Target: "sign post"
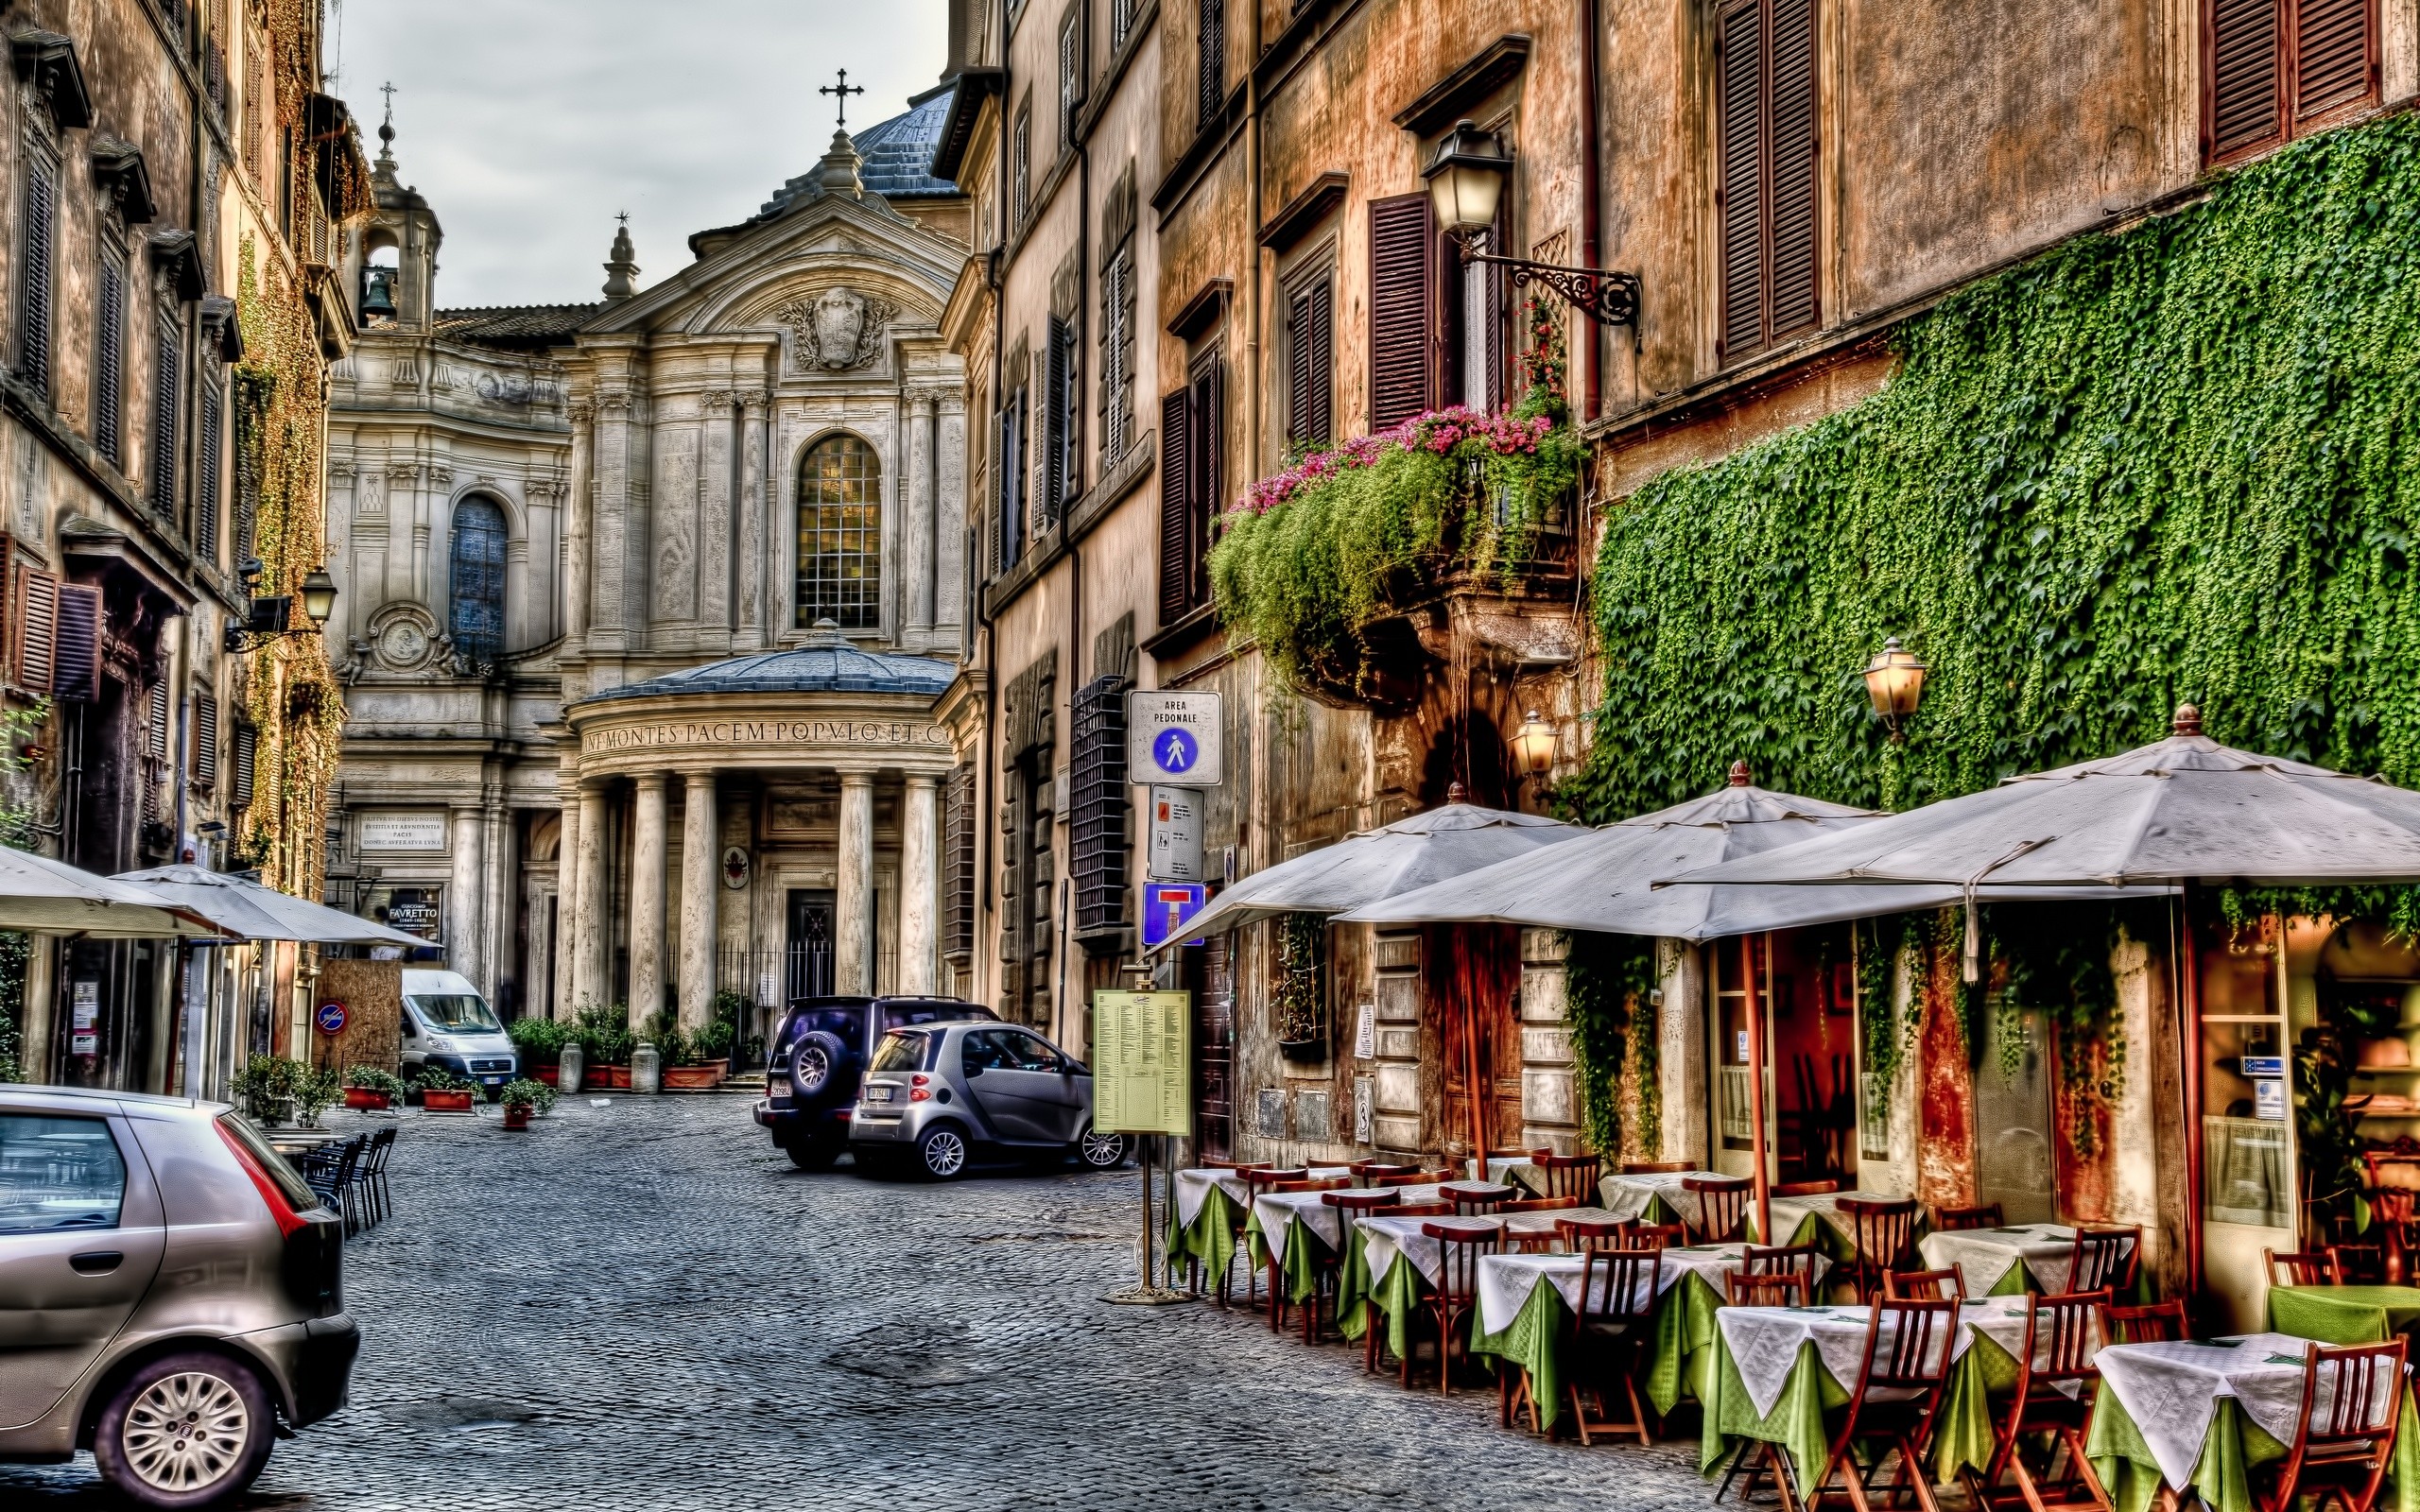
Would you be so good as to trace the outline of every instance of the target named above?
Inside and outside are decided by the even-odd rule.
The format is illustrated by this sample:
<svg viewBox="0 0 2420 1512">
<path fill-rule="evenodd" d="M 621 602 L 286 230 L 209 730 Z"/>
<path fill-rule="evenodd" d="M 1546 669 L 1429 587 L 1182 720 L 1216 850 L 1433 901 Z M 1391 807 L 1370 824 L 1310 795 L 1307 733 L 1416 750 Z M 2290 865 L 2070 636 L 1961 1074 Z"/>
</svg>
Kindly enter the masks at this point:
<svg viewBox="0 0 2420 1512">
<path fill-rule="evenodd" d="M 1094 1120 L 1097 1130 L 1142 1136 L 1189 1136 L 1192 1130 L 1189 1042 L 1190 992 L 1097 990 L 1094 996 Z M 1154 1239 L 1150 1143 L 1138 1141 L 1142 1177 L 1141 1285 L 1109 1295 L 1107 1301 L 1151 1305 L 1189 1300 L 1187 1294 L 1155 1283 L 1152 1259 Z"/>
</svg>

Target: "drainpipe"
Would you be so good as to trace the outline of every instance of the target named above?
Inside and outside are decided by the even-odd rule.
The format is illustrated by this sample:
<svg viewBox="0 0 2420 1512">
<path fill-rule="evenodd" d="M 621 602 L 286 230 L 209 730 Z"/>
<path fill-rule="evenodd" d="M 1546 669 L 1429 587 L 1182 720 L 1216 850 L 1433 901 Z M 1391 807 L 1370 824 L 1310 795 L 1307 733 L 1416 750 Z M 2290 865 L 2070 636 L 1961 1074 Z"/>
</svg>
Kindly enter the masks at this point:
<svg viewBox="0 0 2420 1512">
<path fill-rule="evenodd" d="M 1004 401 L 1005 365 L 1003 316 L 1004 262 L 1009 237 L 1011 101 L 1014 91 L 1009 44 L 1011 0 L 1000 0 L 996 10 L 1001 87 L 996 123 L 995 245 L 987 258 L 987 284 L 994 318 L 991 440 L 994 463 L 989 474 L 995 505 L 1002 496 L 998 420 Z M 988 556 L 970 526 L 971 551 L 967 565 L 971 616 L 970 645 L 979 638 L 987 660 L 996 660 L 998 649 L 993 621 L 985 606 L 982 573 Z M 977 782 L 993 799 L 989 805 L 978 804 L 978 812 L 997 812 L 1000 798 L 994 755 L 997 733 L 997 679 L 986 689 Z M 996 860 L 994 854 L 995 824 L 978 823 L 978 864 L 983 884 L 977 890 L 978 900 L 990 897 Z M 986 958 L 979 936 L 971 958 L 976 962 Z M 996 533 L 1002 523 L 994 517 L 993 528 Z"/>
<path fill-rule="evenodd" d="M 1083 630 L 1083 559 L 1080 544 L 1070 539 L 1071 501 L 1063 496 L 1060 504 L 1062 539 L 1067 542 L 1069 569 L 1066 706 L 1071 803 L 1073 743 L 1072 696 L 1082 682 L 1080 670 Z M 1089 251 L 1091 209 L 1089 142 L 1080 135 L 1077 144 L 1079 185 L 1078 207 L 1078 302 L 1069 325 L 1079 339 L 1068 368 L 1080 372 L 1080 360 L 1088 347 L 1088 318 L 1092 297 Z M 1062 869 L 1059 950 L 1061 995 L 1053 1027 L 1063 1045 L 1073 1040 L 1064 999 L 1065 967 L 1074 947 L 1068 895 L 1071 889 L 1073 850 L 1072 814 L 1054 815 L 1063 831 L 1067 866 Z M 1089 81 L 1090 0 L 1080 0 L 1079 67 Z M 1080 499 L 1081 447 L 1073 467 L 1063 465 L 1063 486 Z M 1071 434 L 1080 434 L 1081 384 L 1065 419 Z M 1081 1053 L 1090 1056 L 1088 1040 Z"/>
<path fill-rule="evenodd" d="M 1601 180 L 1599 86 L 1599 0 L 1580 0 L 1580 37 L 1582 189 L 1582 265 L 1592 270 L 1600 267 Z M 1601 368 L 1605 343 L 1602 329 L 1591 316 L 1582 316 L 1590 330 L 1584 415 L 1590 421 L 1600 416 L 1602 402 Z"/>
<path fill-rule="evenodd" d="M 1264 249 L 1258 246 L 1258 233 L 1263 221 L 1263 201 L 1260 103 L 1256 64 L 1263 52 L 1263 6 L 1254 3 L 1251 8 L 1250 48 L 1246 72 L 1247 130 L 1245 140 L 1249 215 L 1246 231 L 1252 239 L 1245 352 L 1247 380 L 1248 476 L 1257 476 L 1262 458 L 1261 444 L 1263 430 L 1260 361 Z M 1214 519 L 1220 510 L 1221 500 L 1211 501 Z"/>
</svg>

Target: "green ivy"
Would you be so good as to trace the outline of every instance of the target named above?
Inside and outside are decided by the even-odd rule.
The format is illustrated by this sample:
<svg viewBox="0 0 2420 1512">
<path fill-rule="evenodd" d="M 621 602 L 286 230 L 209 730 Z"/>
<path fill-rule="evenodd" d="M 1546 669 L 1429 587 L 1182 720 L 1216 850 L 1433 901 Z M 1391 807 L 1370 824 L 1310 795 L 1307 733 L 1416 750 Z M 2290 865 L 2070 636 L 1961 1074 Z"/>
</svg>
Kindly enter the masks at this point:
<svg viewBox="0 0 2420 1512">
<path fill-rule="evenodd" d="M 1614 1163 L 1624 1150 L 1620 1094 L 1626 1067 L 1637 1077 L 1639 1112 L 1636 1143 L 1650 1160 L 1661 1157 L 1660 1043 L 1653 1000 L 1657 941 L 1650 937 L 1573 931 L 1566 935 L 1566 1022 L 1572 1044 L 1582 1132 L 1589 1146 Z"/>
<path fill-rule="evenodd" d="M 1664 473 L 1605 514 L 1592 597 L 1606 681 L 1589 765 L 1565 796 L 1599 823 L 1685 799 L 1737 756 L 1775 786 L 1845 802 L 1913 804 L 1983 788 L 2008 774 L 2103 756 L 2162 736 L 2175 703 L 2198 701 L 2213 736 L 2250 748 L 2420 783 L 2420 590 L 2411 564 L 2420 523 L 2420 117 L 2400 115 L 2310 138 L 2214 183 L 2204 200 L 2116 235 L 2085 235 L 1960 293 L 1901 329 L 1896 375 L 1870 401 L 1711 464 Z M 1896 752 L 1867 708 L 1858 671 L 1892 633 L 1930 663 L 1923 704 Z"/>
<path fill-rule="evenodd" d="M 2420 938 L 2420 888 L 2398 886 L 2333 886 L 2303 888 L 2227 888 L 2219 894 L 2219 912 L 2230 930 L 2238 933 L 2271 915 L 2330 918 L 2342 922 L 2364 921 L 2384 926 L 2394 937 L 2406 942 Z"/>
<path fill-rule="evenodd" d="M 1858 997 L 1862 1035 L 1861 1071 L 1887 1086 L 1893 1081 L 1905 1052 L 1915 1045 L 1921 1031 L 1922 992 L 1912 993 L 1904 1015 L 1895 1006 L 1903 953 L 1919 937 L 1920 915 L 1900 913 L 1860 920 L 1854 923 Z"/>
</svg>

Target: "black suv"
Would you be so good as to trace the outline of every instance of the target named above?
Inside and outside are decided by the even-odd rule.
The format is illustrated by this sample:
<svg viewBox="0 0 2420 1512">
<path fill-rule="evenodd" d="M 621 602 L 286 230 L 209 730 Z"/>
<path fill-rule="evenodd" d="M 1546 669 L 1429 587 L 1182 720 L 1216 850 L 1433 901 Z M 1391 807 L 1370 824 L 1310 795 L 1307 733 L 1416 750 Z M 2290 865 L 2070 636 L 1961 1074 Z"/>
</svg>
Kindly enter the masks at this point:
<svg viewBox="0 0 2420 1512">
<path fill-rule="evenodd" d="M 994 1020 L 994 1014 L 980 1005 L 945 997 L 805 997 L 792 1001 L 770 1041 L 766 1097 L 755 1106 L 754 1118 L 801 1169 L 820 1170 L 829 1167 L 845 1148 L 869 1050 L 893 1028 L 937 1022 Z"/>
</svg>

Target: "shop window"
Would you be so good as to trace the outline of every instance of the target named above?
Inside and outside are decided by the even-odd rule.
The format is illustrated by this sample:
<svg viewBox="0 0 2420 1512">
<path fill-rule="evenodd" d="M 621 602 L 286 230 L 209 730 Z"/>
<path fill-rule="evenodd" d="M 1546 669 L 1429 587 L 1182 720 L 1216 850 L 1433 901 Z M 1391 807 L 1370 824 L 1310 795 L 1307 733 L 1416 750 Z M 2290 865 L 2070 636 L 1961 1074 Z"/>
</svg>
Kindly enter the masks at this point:
<svg viewBox="0 0 2420 1512">
<path fill-rule="evenodd" d="M 2199 943 L 2204 1212 L 2210 1223 L 2292 1228 L 2291 1144 L 2288 1120 L 2290 1040 L 2283 1000 L 2283 959 L 2275 919 L 2238 929 L 2205 930 Z"/>
<path fill-rule="evenodd" d="M 805 628 L 827 617 L 844 630 L 875 630 L 880 627 L 881 571 L 880 462 L 873 448 L 852 435 L 827 438 L 808 452 L 800 469 L 795 624 Z"/>
</svg>

